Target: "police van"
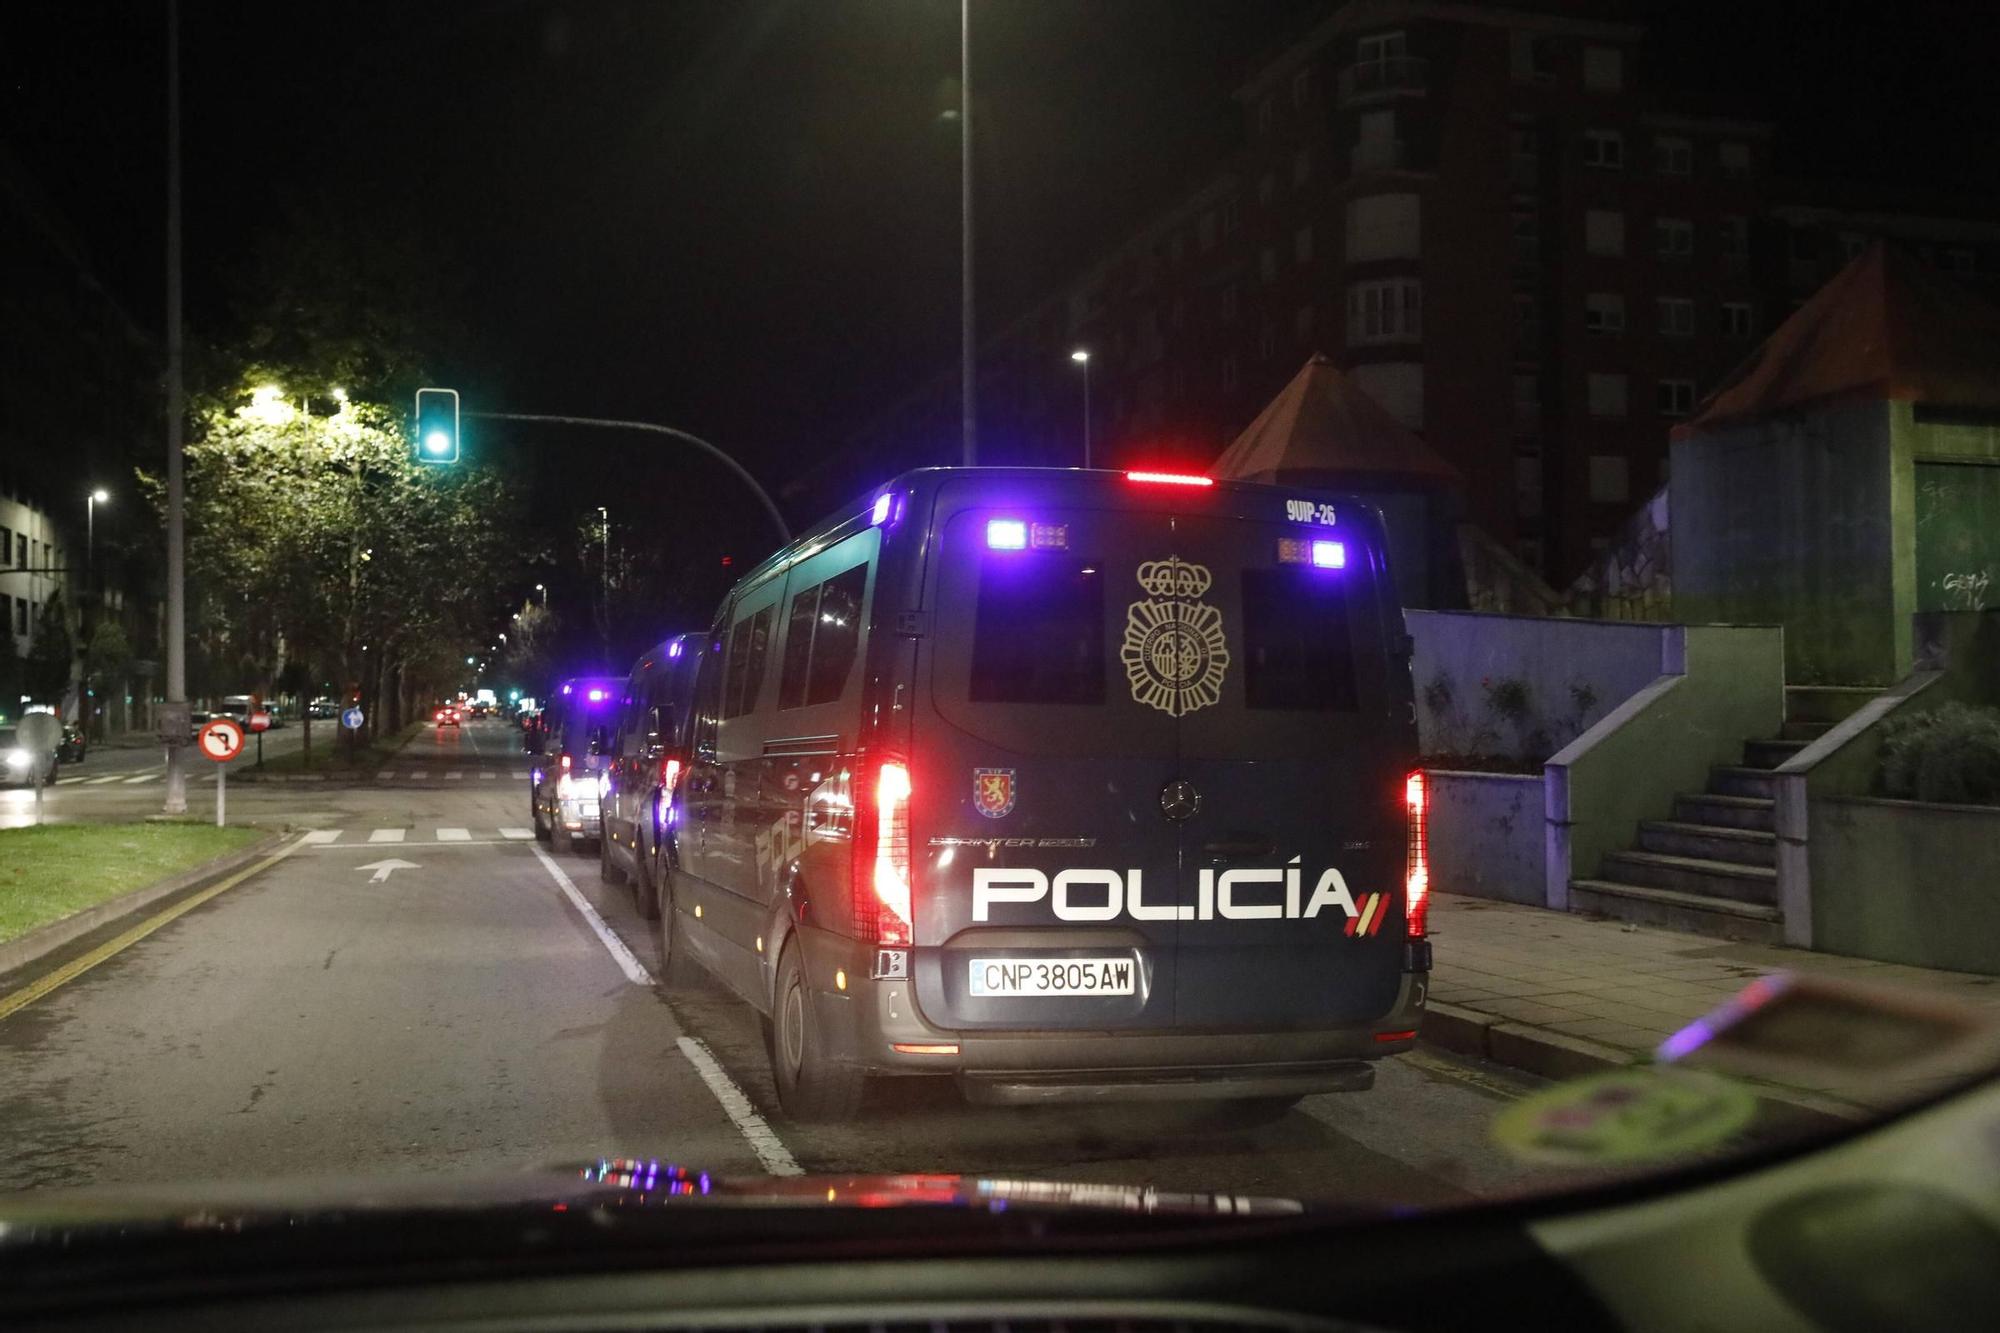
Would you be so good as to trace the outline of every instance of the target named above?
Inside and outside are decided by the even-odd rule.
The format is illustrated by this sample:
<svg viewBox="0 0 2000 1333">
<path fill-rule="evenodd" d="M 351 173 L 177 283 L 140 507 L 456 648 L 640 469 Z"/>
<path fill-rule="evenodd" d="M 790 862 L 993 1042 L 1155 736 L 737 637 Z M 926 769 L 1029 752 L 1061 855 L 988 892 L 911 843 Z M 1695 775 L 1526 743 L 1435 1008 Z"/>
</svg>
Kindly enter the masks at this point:
<svg viewBox="0 0 2000 1333">
<path fill-rule="evenodd" d="M 538 730 L 528 734 L 528 747 L 537 757 L 530 770 L 531 821 L 536 838 L 550 842 L 556 851 L 569 852 L 577 841 L 589 842 L 601 836 L 600 804 L 618 710 L 626 682 L 618 677 L 577 677 L 557 684 Z"/>
<path fill-rule="evenodd" d="M 1408 651 L 1378 515 L 1352 498 L 1167 473 L 990 468 L 909 472 L 771 557 L 736 584 L 701 646 L 687 768 L 674 794 L 664 852 L 661 947 L 668 965 L 689 956 L 764 1015 L 776 1084 L 787 1112 L 808 1119 L 852 1115 L 871 1075 L 951 1073 L 971 1100 L 990 1103 L 1225 1097 L 1277 1108 L 1309 1093 L 1370 1087 L 1374 1059 L 1410 1048 L 1428 985 L 1426 801 L 1416 756 Z"/>
<path fill-rule="evenodd" d="M 666 801 L 686 763 L 683 746 L 702 634 L 681 634 L 655 645 L 635 663 L 622 691 L 600 803 L 600 876 L 606 883 L 629 883 L 640 916 L 650 918 L 658 911 L 657 866 L 659 839 L 669 808 Z"/>
</svg>

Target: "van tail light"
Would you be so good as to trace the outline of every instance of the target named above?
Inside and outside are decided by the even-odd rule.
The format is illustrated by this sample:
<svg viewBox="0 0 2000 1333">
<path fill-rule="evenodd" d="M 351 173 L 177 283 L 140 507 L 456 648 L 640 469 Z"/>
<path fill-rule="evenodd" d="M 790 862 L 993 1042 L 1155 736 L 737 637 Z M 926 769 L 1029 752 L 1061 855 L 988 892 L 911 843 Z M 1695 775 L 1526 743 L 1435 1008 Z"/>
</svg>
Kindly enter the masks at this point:
<svg viewBox="0 0 2000 1333">
<path fill-rule="evenodd" d="M 572 762 L 572 757 L 567 753 L 560 755 L 560 767 L 563 773 L 567 774 L 571 770 Z"/>
<path fill-rule="evenodd" d="M 1125 478 L 1133 483 L 1171 485 L 1199 488 L 1205 488 L 1214 486 L 1214 479 L 1205 475 L 1180 473 L 1152 470 L 1132 470 L 1125 473 Z"/>
<path fill-rule="evenodd" d="M 1405 792 L 1407 832 L 1406 882 L 1406 911 L 1407 933 L 1410 938 L 1422 938 L 1426 935 L 1429 900 L 1428 864 L 1428 790 L 1424 772 L 1417 770 L 1406 775 Z"/>
<path fill-rule="evenodd" d="M 910 946 L 913 942 L 912 872 L 909 808 L 913 788 L 907 766 L 898 760 L 883 760 L 864 770 L 856 787 L 857 801 L 853 862 L 855 926 L 861 938 L 889 946 Z"/>
<path fill-rule="evenodd" d="M 668 757 L 661 760 L 660 785 L 663 790 L 670 794 L 675 790 L 682 768 L 681 760 L 677 757 Z"/>
</svg>

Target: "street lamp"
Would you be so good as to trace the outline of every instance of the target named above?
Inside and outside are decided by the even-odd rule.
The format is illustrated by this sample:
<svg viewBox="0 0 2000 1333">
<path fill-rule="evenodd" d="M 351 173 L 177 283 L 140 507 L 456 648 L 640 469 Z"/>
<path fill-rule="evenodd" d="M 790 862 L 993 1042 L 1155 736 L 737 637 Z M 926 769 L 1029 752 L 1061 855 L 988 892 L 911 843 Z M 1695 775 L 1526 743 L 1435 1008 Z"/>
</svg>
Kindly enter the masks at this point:
<svg viewBox="0 0 2000 1333">
<path fill-rule="evenodd" d="M 1090 396 L 1090 366 L 1091 354 L 1087 349 L 1079 348 L 1071 352 L 1070 359 L 1083 368 L 1083 467 L 1088 470 L 1091 466 L 1092 442 Z"/>
<path fill-rule="evenodd" d="M 540 582 L 535 585 L 535 590 L 542 594 L 542 605 L 546 609 L 548 602 L 548 595 L 546 586 Z"/>
</svg>

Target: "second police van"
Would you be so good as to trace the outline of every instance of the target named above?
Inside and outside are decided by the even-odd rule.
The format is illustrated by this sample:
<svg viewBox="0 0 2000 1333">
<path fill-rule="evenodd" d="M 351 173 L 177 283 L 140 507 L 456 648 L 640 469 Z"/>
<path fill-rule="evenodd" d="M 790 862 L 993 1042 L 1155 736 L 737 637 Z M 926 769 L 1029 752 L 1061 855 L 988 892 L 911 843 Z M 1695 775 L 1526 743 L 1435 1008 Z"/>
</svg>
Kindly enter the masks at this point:
<svg viewBox="0 0 2000 1333">
<path fill-rule="evenodd" d="M 763 1014 L 776 1085 L 788 1113 L 811 1119 L 851 1116 L 871 1075 L 952 1073 L 970 1099 L 990 1103 L 1226 1097 L 1275 1108 L 1310 1093 L 1370 1087 L 1373 1060 L 1411 1046 L 1428 986 L 1426 799 L 1416 751 L 1407 644 L 1378 516 L 1360 502 L 1320 493 L 1159 473 L 990 468 L 913 471 L 779 551 L 736 584 L 700 648 L 687 762 L 665 821 L 659 884 L 663 962 L 690 957 Z"/>
</svg>

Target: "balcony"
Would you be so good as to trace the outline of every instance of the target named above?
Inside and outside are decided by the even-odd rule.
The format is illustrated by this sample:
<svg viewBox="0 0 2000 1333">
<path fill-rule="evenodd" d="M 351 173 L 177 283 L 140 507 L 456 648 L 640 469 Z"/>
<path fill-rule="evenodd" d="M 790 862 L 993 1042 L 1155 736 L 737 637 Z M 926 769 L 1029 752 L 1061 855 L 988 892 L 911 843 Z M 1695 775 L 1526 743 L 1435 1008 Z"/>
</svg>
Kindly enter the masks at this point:
<svg viewBox="0 0 2000 1333">
<path fill-rule="evenodd" d="M 1339 71 L 1337 82 L 1337 100 L 1342 106 L 1365 99 L 1408 92 L 1422 93 L 1427 89 L 1429 61 L 1419 58 L 1396 56 L 1354 64 Z"/>
<path fill-rule="evenodd" d="M 1358 143 L 1350 152 L 1350 175 L 1359 175 L 1371 172 L 1397 170 L 1408 166 L 1410 157 L 1407 144 L 1402 139 Z"/>
</svg>

